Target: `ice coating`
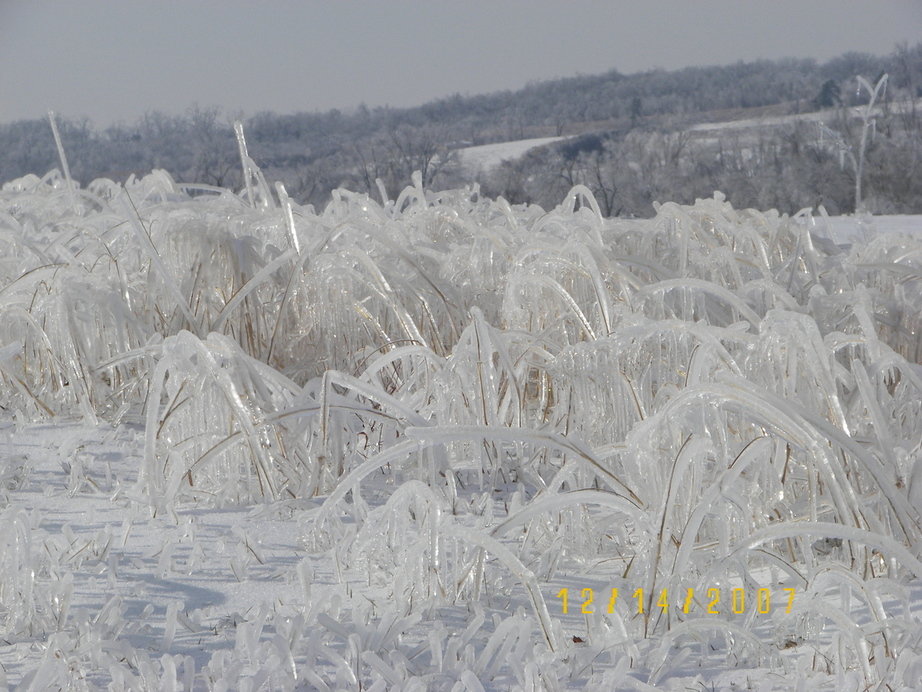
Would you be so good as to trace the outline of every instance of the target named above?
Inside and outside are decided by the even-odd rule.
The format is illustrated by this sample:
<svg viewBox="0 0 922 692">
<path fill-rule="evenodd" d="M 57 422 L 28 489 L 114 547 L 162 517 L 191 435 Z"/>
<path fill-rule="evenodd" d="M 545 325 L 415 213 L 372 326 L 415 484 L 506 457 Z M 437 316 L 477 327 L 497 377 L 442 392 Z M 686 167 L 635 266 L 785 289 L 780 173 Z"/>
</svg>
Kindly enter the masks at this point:
<svg viewBox="0 0 922 692">
<path fill-rule="evenodd" d="M 10 181 L 0 190 L 0 405 L 11 426 L 71 420 L 137 432 L 133 458 L 106 487 L 77 451 L 68 456 L 65 489 L 71 499 L 104 485 L 126 513 L 124 526 L 55 537 L 19 503 L 34 464 L 11 454 L 0 470 L 0 636 L 34 642 L 53 629 L 58 647 L 106 684 L 203 687 L 207 679 L 295 689 L 296 685 L 492 689 L 535 686 L 615 688 L 629 680 L 676 687 L 701 646 L 715 665 L 775 666 L 791 682 L 807 680 L 818 651 L 832 676 L 856 674 L 863 685 L 908 681 L 922 659 L 918 628 L 922 406 L 921 239 L 917 236 L 881 233 L 841 246 L 820 237 L 811 216 L 734 209 L 719 195 L 685 207 L 665 202 L 650 220 L 604 219 L 589 190 L 577 187 L 552 211 L 487 199 L 476 189 L 426 191 L 419 176 L 392 201 L 338 190 L 323 211 L 299 205 L 277 184 L 277 203 L 237 130 L 246 188 L 239 192 L 177 183 L 162 170 L 121 184 L 100 180 L 79 191 L 58 174 Z M 113 540 L 130 545 L 134 525 L 173 526 L 150 551 L 166 575 L 195 518 L 234 511 L 285 517 L 292 556 L 274 566 L 285 597 L 256 606 L 236 627 L 236 658 L 218 644 L 192 654 L 183 642 L 187 606 L 164 604 L 151 658 L 122 635 L 128 593 L 112 597 L 88 618 L 70 608 L 83 559 L 105 567 Z M 704 615 L 701 605 L 661 613 L 659 594 L 716 589 L 799 589 L 792 612 Z M 234 583 L 251 586 L 269 554 L 256 533 L 237 523 L 223 538 Z M 50 653 L 15 679 L 54 688 L 67 669 Z M 626 603 L 641 588 L 645 613 L 604 607 L 615 586 Z M 595 611 L 576 616 L 577 596 L 589 584 L 596 589 Z M 119 646 L 87 658 L 86 637 L 102 638 Z M 558 592 L 571 588 L 571 614 L 561 614 Z M 204 542 L 192 550 L 198 565 L 209 563 Z"/>
</svg>

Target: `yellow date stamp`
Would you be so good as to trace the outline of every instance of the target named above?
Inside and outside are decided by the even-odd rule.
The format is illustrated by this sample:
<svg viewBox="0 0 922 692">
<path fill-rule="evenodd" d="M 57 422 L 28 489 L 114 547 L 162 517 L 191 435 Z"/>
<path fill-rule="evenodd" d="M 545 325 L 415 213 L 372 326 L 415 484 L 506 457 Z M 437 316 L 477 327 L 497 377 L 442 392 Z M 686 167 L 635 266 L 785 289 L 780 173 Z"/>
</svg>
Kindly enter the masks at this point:
<svg viewBox="0 0 922 692">
<path fill-rule="evenodd" d="M 741 588 L 715 588 L 697 591 L 693 588 L 687 588 L 683 594 L 680 590 L 678 599 L 672 600 L 669 589 L 661 589 L 658 594 L 651 594 L 655 599 L 649 597 L 644 588 L 638 588 L 621 600 L 628 603 L 629 613 L 645 614 L 649 610 L 665 611 L 676 608 L 686 615 L 697 610 L 709 615 L 745 614 L 753 610 L 759 615 L 770 614 L 776 607 L 783 607 L 786 614 L 792 611 L 796 592 L 795 588 L 783 588 L 774 594 L 770 588 L 749 589 Z M 567 588 L 563 588 L 555 595 L 560 601 L 562 615 L 573 611 L 582 614 L 592 614 L 598 611 L 613 614 L 621 596 L 621 589 L 600 590 L 603 599 L 597 602 L 594 588 L 574 590 Z"/>
</svg>

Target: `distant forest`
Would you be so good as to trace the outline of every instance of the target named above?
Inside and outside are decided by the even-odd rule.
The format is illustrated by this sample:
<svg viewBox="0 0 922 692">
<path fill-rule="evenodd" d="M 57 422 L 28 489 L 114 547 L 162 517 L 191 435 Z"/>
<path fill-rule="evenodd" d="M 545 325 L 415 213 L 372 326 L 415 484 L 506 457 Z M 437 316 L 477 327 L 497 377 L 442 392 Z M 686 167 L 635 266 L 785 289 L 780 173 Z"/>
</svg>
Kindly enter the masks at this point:
<svg viewBox="0 0 922 692">
<path fill-rule="evenodd" d="M 874 213 L 922 213 L 922 43 L 912 46 L 901 44 L 887 57 L 850 53 L 825 62 L 789 59 L 623 75 L 619 71 L 534 83 L 520 90 L 473 96 L 456 95 L 413 108 L 359 107 L 352 112 L 334 111 L 283 115 L 263 111 L 243 121 L 250 154 L 269 180 L 283 181 L 293 199 L 321 207 L 329 201 L 331 189 L 344 187 L 379 197 L 378 178 L 393 199 L 419 169 L 428 188 L 443 189 L 478 182 L 484 195 L 503 196 L 511 203 L 539 203 L 547 209 L 559 203 L 573 184 L 589 186 L 607 215 L 651 216 L 654 201 L 690 202 L 720 189 L 736 207 L 776 208 L 786 213 L 822 203 L 831 214 L 854 211 L 860 141 L 865 134 L 862 201 Z M 215 108 L 195 106 L 179 117 L 151 111 L 132 124 L 96 129 L 90 121 L 63 117 L 58 122 L 73 177 L 85 185 L 99 176 L 119 180 L 163 167 L 177 180 L 237 188 L 242 185 L 240 161 L 230 116 Z M 0 124 L 0 180 L 7 181 L 31 173 L 40 175 L 60 165 L 47 119 Z M 537 137 L 566 138 L 486 171 L 470 171 L 461 165 L 457 151 L 467 147 Z M 855 115 L 871 96 L 857 85 L 859 74 L 874 86 L 887 74 L 869 132 Z M 792 118 L 822 110 L 822 118 Z M 706 123 L 734 123 L 734 127 L 706 127 Z"/>
</svg>

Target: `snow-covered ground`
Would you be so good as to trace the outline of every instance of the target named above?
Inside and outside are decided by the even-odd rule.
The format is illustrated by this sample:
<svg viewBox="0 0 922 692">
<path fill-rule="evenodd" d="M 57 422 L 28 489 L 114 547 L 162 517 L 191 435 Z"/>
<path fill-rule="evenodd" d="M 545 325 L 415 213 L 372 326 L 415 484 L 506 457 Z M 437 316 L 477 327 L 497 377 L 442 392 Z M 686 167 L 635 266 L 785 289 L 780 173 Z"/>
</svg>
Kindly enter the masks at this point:
<svg viewBox="0 0 922 692">
<path fill-rule="evenodd" d="M 567 139 L 562 137 L 533 138 L 469 147 L 457 150 L 459 161 L 465 174 L 472 177 L 484 171 L 488 171 L 498 166 L 504 161 L 518 159 L 532 149 Z"/>
<path fill-rule="evenodd" d="M 832 123 L 841 118 L 841 114 L 836 108 L 816 111 L 775 116 L 769 116 L 714 122 L 697 123 L 688 128 L 690 132 L 700 133 L 717 132 L 725 133 L 734 130 L 753 130 L 780 126 L 799 122 Z M 891 112 L 907 112 L 913 108 L 913 103 L 909 99 L 888 104 Z M 860 117 L 864 107 L 852 107 L 845 110 L 848 115 L 856 118 Z M 873 117 L 882 114 L 884 107 L 876 106 L 869 112 Z M 914 107 L 919 108 L 919 100 Z"/>
<path fill-rule="evenodd" d="M 851 243 L 857 241 L 865 241 L 874 236 L 881 233 L 888 234 L 899 233 L 922 237 L 922 215 L 888 215 L 882 216 L 858 215 L 849 215 L 823 218 L 819 216 L 814 219 L 815 231 L 820 236 L 829 238 L 838 243 Z"/>
<path fill-rule="evenodd" d="M 922 216 L 799 220 L 734 209 L 717 197 L 686 208 L 665 203 L 652 220 L 603 220 L 580 188 L 556 210 L 514 207 L 459 191 L 434 195 L 412 186 L 387 206 L 340 190 L 323 213 L 284 204 L 255 176 L 248 193 L 189 197 L 161 171 L 123 186 L 101 181 L 81 192 L 54 175 L 10 182 L 0 200 L 0 689 L 609 690 L 912 690 L 922 678 L 922 372 L 921 368 Z"/>
</svg>

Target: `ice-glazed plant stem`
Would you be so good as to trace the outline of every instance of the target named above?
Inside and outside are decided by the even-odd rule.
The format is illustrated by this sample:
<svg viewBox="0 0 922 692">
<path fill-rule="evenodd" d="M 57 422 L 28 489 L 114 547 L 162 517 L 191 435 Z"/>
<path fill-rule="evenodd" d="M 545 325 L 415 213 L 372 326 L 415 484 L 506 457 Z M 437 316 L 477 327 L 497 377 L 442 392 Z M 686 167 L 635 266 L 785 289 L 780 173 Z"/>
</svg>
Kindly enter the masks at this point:
<svg viewBox="0 0 922 692">
<path fill-rule="evenodd" d="M 142 246 L 161 275 L 168 291 L 173 295 L 178 307 L 186 318 L 190 327 L 194 330 L 198 331 L 199 326 L 173 275 L 164 263 L 149 234 L 143 225 L 136 207 L 126 190 L 120 198 L 120 202 L 124 215 L 129 221 L 132 229 L 135 233 L 140 245 Z"/>
<path fill-rule="evenodd" d="M 296 253 L 300 256 L 300 247 L 295 225 L 291 202 L 286 189 L 282 182 L 276 182 L 275 185 L 279 199 L 284 211 L 285 221 L 289 236 L 289 239 Z"/>
<path fill-rule="evenodd" d="M 855 209 L 856 213 L 863 211 L 864 207 L 862 195 L 862 183 L 869 129 L 870 130 L 874 122 L 872 111 L 880 95 L 885 91 L 888 78 L 888 74 L 883 74 L 874 87 L 863 76 L 857 76 L 860 93 L 861 86 L 869 92 L 869 101 L 861 113 L 862 119 L 862 129 L 856 167 L 855 194 Z"/>
<path fill-rule="evenodd" d="M 405 432 L 408 438 L 422 440 L 430 444 L 442 444 L 454 441 L 471 441 L 476 442 L 487 441 L 530 442 L 537 446 L 555 450 L 569 456 L 585 466 L 611 486 L 614 492 L 639 508 L 644 508 L 644 503 L 636 492 L 596 458 L 592 452 L 574 440 L 562 435 L 541 430 L 496 426 L 455 425 L 451 426 L 408 427 Z"/>
<path fill-rule="evenodd" d="M 899 561 L 907 570 L 917 577 L 922 578 L 922 562 L 908 549 L 901 543 L 891 537 L 879 532 L 874 532 L 839 523 L 816 521 L 801 521 L 797 522 L 785 522 L 769 526 L 755 531 L 737 545 L 729 557 L 733 557 L 769 541 L 799 536 L 808 536 L 838 538 L 880 549 Z"/>
<path fill-rule="evenodd" d="M 820 143 L 824 143 L 824 138 L 828 137 L 839 156 L 839 166 L 844 168 L 846 157 L 851 165 L 855 176 L 855 214 L 864 211 L 863 188 L 863 176 L 869 132 L 873 130 L 874 124 L 873 109 L 878 99 L 885 90 L 888 79 L 888 75 L 884 73 L 873 88 L 868 80 L 861 76 L 856 77 L 859 84 L 859 95 L 862 88 L 866 89 L 869 95 L 869 102 L 859 112 L 862 122 L 861 136 L 859 142 L 857 156 L 852 145 L 846 142 L 842 134 L 826 126 L 822 123 L 818 123 Z"/>
<path fill-rule="evenodd" d="M 77 211 L 77 204 L 75 188 L 71 175 L 66 155 L 57 125 L 54 110 L 49 110 L 48 115 L 50 124 L 58 153 L 62 168 L 62 172 L 65 178 L 67 184 L 72 206 L 75 212 Z"/>
<path fill-rule="evenodd" d="M 237 140 L 239 153 L 241 160 L 242 172 L 247 195 L 247 199 L 250 207 L 255 207 L 254 194 L 251 181 L 251 172 L 246 142 L 244 137 L 243 124 L 239 121 L 234 121 L 234 127 L 235 135 Z"/>
<path fill-rule="evenodd" d="M 524 565 L 509 549 L 492 537 L 478 530 L 451 522 L 446 522 L 442 527 L 443 535 L 449 536 L 454 535 L 495 555 L 521 582 L 525 586 L 546 642 L 551 651 L 556 651 L 559 647 L 553 629 L 553 625 L 546 604 L 540 590 L 535 574 Z"/>
</svg>

